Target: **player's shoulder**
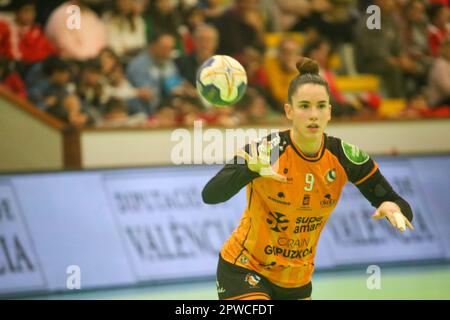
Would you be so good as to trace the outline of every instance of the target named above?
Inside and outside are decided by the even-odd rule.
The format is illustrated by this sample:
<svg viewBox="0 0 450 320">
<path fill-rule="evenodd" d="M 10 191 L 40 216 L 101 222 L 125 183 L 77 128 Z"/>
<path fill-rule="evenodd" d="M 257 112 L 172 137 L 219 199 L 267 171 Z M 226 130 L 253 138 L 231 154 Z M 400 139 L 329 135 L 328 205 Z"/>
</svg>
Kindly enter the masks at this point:
<svg viewBox="0 0 450 320">
<path fill-rule="evenodd" d="M 357 146 L 343 139 L 328 135 L 326 137 L 326 148 L 333 154 L 337 157 L 340 162 L 344 162 L 349 163 L 356 165 L 361 165 L 367 162 L 371 158 L 368 154 Z"/>
<path fill-rule="evenodd" d="M 331 152 L 337 156 L 341 150 L 341 139 L 337 137 L 336 137 L 326 134 L 326 148 Z"/>
</svg>

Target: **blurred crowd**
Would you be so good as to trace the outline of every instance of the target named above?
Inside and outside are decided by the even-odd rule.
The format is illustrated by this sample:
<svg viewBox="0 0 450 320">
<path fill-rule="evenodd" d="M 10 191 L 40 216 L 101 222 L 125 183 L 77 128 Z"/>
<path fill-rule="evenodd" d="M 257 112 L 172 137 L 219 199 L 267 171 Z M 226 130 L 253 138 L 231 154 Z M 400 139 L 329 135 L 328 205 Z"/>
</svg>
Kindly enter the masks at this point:
<svg viewBox="0 0 450 320">
<path fill-rule="evenodd" d="M 448 115 L 450 103 L 450 8 L 447 0 L 379 0 L 367 1 L 345 0 L 75 0 L 66 2 L 55 0 L 1 0 L 0 8 L 0 85 L 8 88 L 21 98 L 30 100 L 36 107 L 76 127 L 92 126 L 111 127 L 131 126 L 160 127 L 191 126 L 194 120 L 202 120 L 207 124 L 231 127 L 283 118 L 283 106 L 287 98 L 287 85 L 297 73 L 295 65 L 301 55 L 319 61 L 322 76 L 330 83 L 333 117 L 350 118 L 375 116 L 382 100 L 391 98 L 407 100 L 407 106 L 398 117 L 420 117 L 431 113 Z M 195 87 L 197 68 L 213 54 L 231 55 L 240 61 L 247 71 L 249 86 L 243 99 L 233 106 L 226 108 L 214 108 L 200 98 Z M 375 92 L 341 92 L 335 82 L 339 75 L 374 74 L 380 78 L 380 90 Z M 381 29 L 369 29 L 367 8 L 374 3 L 380 8 Z M 278 34 L 276 44 L 268 45 L 268 34 Z M 338 67 L 333 62 L 333 57 L 339 57 Z"/>
</svg>

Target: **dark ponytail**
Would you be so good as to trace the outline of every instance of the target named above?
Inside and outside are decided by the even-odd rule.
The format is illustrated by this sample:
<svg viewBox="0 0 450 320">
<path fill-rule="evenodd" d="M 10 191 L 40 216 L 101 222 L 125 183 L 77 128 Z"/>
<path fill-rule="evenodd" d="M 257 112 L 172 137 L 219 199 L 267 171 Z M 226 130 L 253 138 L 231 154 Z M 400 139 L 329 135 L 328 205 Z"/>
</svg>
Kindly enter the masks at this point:
<svg viewBox="0 0 450 320">
<path fill-rule="evenodd" d="M 319 64 L 314 60 L 304 57 L 299 61 L 297 62 L 296 67 L 299 73 L 294 79 L 290 82 L 288 90 L 288 99 L 291 104 L 292 102 L 292 97 L 295 92 L 297 88 L 305 84 L 310 84 L 308 83 L 314 84 L 321 85 L 325 87 L 329 96 L 330 96 L 330 91 L 329 86 L 326 80 L 319 75 Z"/>
</svg>

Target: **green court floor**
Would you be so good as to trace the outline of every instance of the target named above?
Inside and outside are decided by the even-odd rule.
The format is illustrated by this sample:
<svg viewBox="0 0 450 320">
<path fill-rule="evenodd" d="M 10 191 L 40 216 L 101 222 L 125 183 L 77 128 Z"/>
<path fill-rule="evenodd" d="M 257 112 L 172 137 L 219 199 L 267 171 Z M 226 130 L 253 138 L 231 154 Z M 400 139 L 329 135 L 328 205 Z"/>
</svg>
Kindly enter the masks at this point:
<svg viewBox="0 0 450 320">
<path fill-rule="evenodd" d="M 450 299 L 450 265 L 446 264 L 428 266 L 388 267 L 381 268 L 381 289 L 368 290 L 366 283 L 369 276 L 366 272 L 366 268 L 338 271 L 315 272 L 313 279 L 313 299 L 403 299 Z M 213 300 L 217 299 L 214 280 L 193 283 L 162 285 L 134 288 L 104 290 L 100 291 L 83 291 L 68 294 L 64 293 L 60 294 L 34 296 L 28 298 L 35 299 L 119 299 L 196 300 Z"/>
</svg>

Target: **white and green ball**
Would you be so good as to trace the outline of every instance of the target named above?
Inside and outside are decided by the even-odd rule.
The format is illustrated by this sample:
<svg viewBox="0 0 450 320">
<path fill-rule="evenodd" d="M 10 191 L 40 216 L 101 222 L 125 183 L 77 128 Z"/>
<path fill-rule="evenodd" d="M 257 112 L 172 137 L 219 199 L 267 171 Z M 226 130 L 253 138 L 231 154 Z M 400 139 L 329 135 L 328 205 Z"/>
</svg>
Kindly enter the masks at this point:
<svg viewBox="0 0 450 320">
<path fill-rule="evenodd" d="M 197 75 L 196 86 L 199 93 L 205 100 L 215 106 L 221 107 L 231 105 L 239 101 L 243 96 L 247 87 L 247 77 L 246 72 L 242 65 L 236 60 L 231 57 L 224 55 L 215 55 L 204 62 L 198 70 Z"/>
</svg>

